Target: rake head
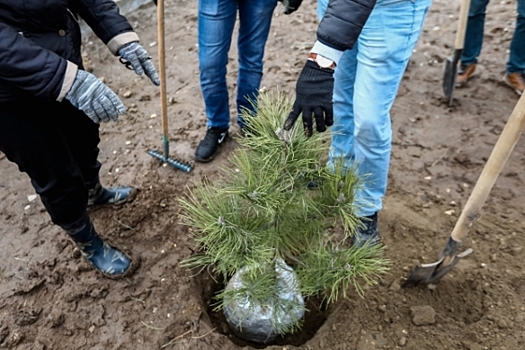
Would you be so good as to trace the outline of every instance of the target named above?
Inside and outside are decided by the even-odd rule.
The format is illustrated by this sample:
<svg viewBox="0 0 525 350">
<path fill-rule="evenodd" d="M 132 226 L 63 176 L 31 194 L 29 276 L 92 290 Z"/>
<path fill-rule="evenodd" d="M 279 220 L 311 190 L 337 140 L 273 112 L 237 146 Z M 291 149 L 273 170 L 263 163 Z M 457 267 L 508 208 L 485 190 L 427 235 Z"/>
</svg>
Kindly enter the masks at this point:
<svg viewBox="0 0 525 350">
<path fill-rule="evenodd" d="M 193 166 L 189 163 L 178 160 L 176 160 L 170 157 L 167 157 L 155 150 L 149 150 L 148 153 L 149 154 L 165 163 L 166 163 L 178 169 L 186 172 L 190 172 L 193 168 Z"/>
</svg>

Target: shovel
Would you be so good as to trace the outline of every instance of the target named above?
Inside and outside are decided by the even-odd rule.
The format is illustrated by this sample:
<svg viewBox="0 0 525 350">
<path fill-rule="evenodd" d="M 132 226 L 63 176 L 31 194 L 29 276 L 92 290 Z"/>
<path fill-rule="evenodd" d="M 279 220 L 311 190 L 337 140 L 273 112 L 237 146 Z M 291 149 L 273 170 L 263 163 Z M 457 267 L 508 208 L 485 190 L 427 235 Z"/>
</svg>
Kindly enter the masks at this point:
<svg viewBox="0 0 525 350">
<path fill-rule="evenodd" d="M 154 1 L 157 6 L 157 23 L 158 45 L 160 88 L 162 122 L 163 138 L 162 136 L 163 149 L 163 153 L 153 150 L 148 150 L 148 154 L 178 169 L 187 172 L 189 172 L 193 169 L 191 164 L 174 159 L 169 156 L 168 121 L 167 106 L 166 83 L 165 49 L 164 11 L 164 0 Z"/>
<path fill-rule="evenodd" d="M 479 216 L 479 212 L 495 182 L 516 144 L 525 127 L 525 93 L 520 98 L 506 124 L 461 214 L 437 262 L 429 264 L 425 264 L 415 267 L 410 275 L 402 287 L 433 283 L 437 281 L 449 271 L 463 258 L 471 253 L 473 249 L 469 249 L 457 255 L 459 247 L 466 236 L 470 228 Z"/>
<path fill-rule="evenodd" d="M 466 28 L 470 3 L 470 0 L 462 0 L 460 7 L 459 19 L 455 42 L 453 57 L 446 59 L 442 85 L 444 94 L 448 102 L 449 106 L 452 106 L 455 88 L 459 62 L 463 51 Z"/>
</svg>

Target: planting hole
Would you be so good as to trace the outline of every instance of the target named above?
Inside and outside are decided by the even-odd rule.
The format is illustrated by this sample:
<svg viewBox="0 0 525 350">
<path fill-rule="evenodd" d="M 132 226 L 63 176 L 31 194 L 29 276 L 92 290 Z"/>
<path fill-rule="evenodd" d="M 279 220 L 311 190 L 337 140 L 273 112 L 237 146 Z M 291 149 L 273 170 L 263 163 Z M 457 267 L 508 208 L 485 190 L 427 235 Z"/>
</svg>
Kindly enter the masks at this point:
<svg viewBox="0 0 525 350">
<path fill-rule="evenodd" d="M 212 327 L 216 332 L 225 336 L 232 341 L 235 345 L 243 347 L 249 346 L 258 349 L 262 349 L 274 345 L 286 345 L 301 346 L 314 337 L 319 328 L 323 325 L 333 309 L 333 306 L 328 307 L 324 306 L 318 298 L 309 298 L 305 300 L 307 309 L 301 327 L 295 333 L 282 336 L 278 336 L 275 340 L 266 344 L 260 344 L 247 341 L 236 336 L 230 329 L 223 311 L 214 311 L 214 305 L 217 301 L 213 298 L 217 293 L 225 287 L 224 281 L 214 280 L 206 271 L 196 276 L 202 289 L 202 303 Z"/>
</svg>

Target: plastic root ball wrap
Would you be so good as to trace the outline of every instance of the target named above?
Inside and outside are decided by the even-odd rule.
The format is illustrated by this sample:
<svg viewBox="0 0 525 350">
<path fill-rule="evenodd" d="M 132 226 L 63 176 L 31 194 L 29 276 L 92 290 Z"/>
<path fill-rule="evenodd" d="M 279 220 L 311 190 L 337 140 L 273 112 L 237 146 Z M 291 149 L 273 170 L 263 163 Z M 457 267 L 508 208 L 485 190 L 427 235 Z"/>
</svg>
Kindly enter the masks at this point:
<svg viewBox="0 0 525 350">
<path fill-rule="evenodd" d="M 304 300 L 299 291 L 298 279 L 292 268 L 285 263 L 282 259 L 278 258 L 275 264 L 276 279 L 274 296 L 264 302 L 253 300 L 243 280 L 249 272 L 247 267 L 240 269 L 229 281 L 225 289 L 223 310 L 232 332 L 241 339 L 257 343 L 267 343 L 272 341 L 279 335 L 295 327 L 304 316 L 305 308 Z"/>
</svg>

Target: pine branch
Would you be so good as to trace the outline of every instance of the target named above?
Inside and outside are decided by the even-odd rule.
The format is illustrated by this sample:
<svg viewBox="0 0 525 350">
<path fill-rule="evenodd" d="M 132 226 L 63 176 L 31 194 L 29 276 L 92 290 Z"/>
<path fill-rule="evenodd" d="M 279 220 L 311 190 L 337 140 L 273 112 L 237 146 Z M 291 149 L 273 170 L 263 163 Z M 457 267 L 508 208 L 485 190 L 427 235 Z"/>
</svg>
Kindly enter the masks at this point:
<svg viewBox="0 0 525 350">
<path fill-rule="evenodd" d="M 197 183 L 181 201 L 183 223 L 190 226 L 197 252 L 183 261 L 184 267 L 208 267 L 227 278 L 246 267 L 251 271 L 245 276 L 243 287 L 233 291 L 223 291 L 216 296 L 216 308 L 223 308 L 226 300 L 241 298 L 249 303 L 271 302 L 276 310 L 289 311 L 295 306 L 276 299 L 275 271 L 271 268 L 279 257 L 284 257 L 294 265 L 300 284 L 301 291 L 305 297 L 319 295 L 329 303 L 347 295 L 349 289 L 354 287 L 361 296 L 364 292 L 363 285 L 376 283 L 380 275 L 388 271 L 389 262 L 382 257 L 384 250 L 380 246 L 344 249 L 327 234 L 329 226 L 341 226 L 347 239 L 361 223 L 356 214 L 366 203 L 359 199 L 364 179 L 357 177 L 355 168 L 339 163 L 326 166 L 320 161 L 328 151 L 330 133 L 314 133 L 313 137 L 306 138 L 300 124 L 289 132 L 281 129 L 290 110 L 291 101 L 282 94 L 261 94 L 257 102 L 257 115 L 247 109 L 242 117 L 247 124 L 247 136 L 239 139 L 240 147 L 233 151 L 229 159 L 231 166 L 222 170 L 220 178 L 213 182 Z M 319 184 L 318 190 L 308 191 L 307 185 L 311 180 Z M 297 322 L 287 328 L 277 329 L 284 333 L 299 327 Z"/>
<path fill-rule="evenodd" d="M 319 249 L 309 249 L 298 259 L 302 262 L 294 268 L 301 282 L 301 291 L 305 297 L 322 295 L 324 299 L 327 303 L 334 303 L 342 292 L 344 298 L 347 298 L 347 293 L 350 288 L 355 289 L 362 297 L 364 293 L 362 283 L 370 285 L 376 284 L 381 275 L 387 272 L 390 264 L 387 259 L 382 258 L 384 248 L 380 245 L 370 246 L 359 248 L 352 247 L 340 250 L 335 246 L 328 244 Z"/>
</svg>

